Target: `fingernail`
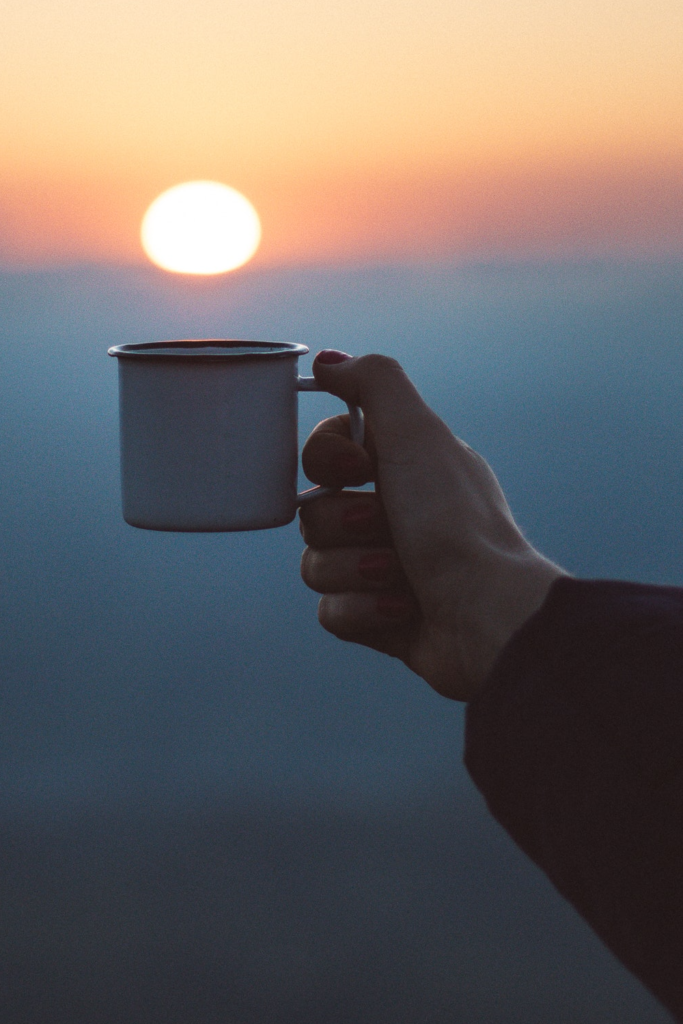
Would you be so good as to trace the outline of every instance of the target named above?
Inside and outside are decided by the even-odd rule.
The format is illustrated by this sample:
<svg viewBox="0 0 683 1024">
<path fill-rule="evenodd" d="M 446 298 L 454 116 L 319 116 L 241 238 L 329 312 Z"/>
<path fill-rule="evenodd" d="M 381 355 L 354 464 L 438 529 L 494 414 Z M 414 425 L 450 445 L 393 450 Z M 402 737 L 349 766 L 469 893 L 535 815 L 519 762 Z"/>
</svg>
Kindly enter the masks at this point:
<svg viewBox="0 0 683 1024">
<path fill-rule="evenodd" d="M 318 353 L 315 358 L 315 361 L 324 364 L 336 364 L 351 359 L 352 356 L 344 352 L 337 350 L 326 349 Z"/>
<path fill-rule="evenodd" d="M 406 597 L 399 595 L 383 594 L 378 596 L 376 606 L 378 614 L 392 618 L 405 618 L 410 610 L 410 602 Z"/>
<path fill-rule="evenodd" d="M 359 559 L 358 564 L 358 571 L 359 575 L 366 579 L 374 581 L 382 581 L 386 579 L 393 561 L 391 553 L 384 551 L 371 551 L 363 554 Z"/>
<path fill-rule="evenodd" d="M 376 518 L 376 511 L 373 505 L 367 504 L 354 504 L 343 512 L 342 519 L 343 525 L 353 531 L 361 533 L 368 532 L 374 525 Z"/>
</svg>

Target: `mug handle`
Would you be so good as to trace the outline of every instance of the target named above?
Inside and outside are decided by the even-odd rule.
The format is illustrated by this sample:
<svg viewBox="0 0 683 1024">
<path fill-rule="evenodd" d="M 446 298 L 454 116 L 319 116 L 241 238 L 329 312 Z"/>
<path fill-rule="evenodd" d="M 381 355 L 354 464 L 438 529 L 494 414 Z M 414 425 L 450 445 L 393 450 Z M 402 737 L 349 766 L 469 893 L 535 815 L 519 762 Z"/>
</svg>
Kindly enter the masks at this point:
<svg viewBox="0 0 683 1024">
<path fill-rule="evenodd" d="M 362 410 L 357 406 L 347 403 L 350 421 L 350 430 L 351 440 L 362 446 L 364 442 L 365 429 Z M 323 496 L 335 493 L 335 489 L 330 487 L 317 486 L 297 494 L 296 502 L 297 507 Z M 316 381 L 314 377 L 305 377 L 297 376 L 297 391 L 320 392 L 325 390 Z"/>
</svg>

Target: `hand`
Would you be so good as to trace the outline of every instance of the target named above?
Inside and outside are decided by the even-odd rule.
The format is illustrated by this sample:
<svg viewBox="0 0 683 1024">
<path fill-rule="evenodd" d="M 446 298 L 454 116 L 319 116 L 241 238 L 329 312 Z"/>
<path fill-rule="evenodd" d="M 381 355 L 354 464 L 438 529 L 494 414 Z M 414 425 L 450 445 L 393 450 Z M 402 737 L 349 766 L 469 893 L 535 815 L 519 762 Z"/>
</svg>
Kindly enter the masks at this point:
<svg viewBox="0 0 683 1024">
<path fill-rule="evenodd" d="M 322 594 L 318 614 L 322 626 L 339 638 L 365 645 L 398 658 L 444 696 L 469 701 L 480 688 L 507 640 L 541 606 L 552 583 L 564 573 L 528 544 L 515 523 L 498 482 L 485 460 L 451 433 L 444 423 L 428 408 L 396 361 L 379 355 L 352 358 L 336 352 L 322 352 L 312 366 L 317 381 L 326 390 L 363 409 L 366 422 L 366 448 L 361 448 L 349 439 L 348 416 L 337 416 L 318 425 L 303 448 L 303 466 L 308 479 L 337 489 L 375 481 L 376 492 L 340 491 L 301 507 L 301 529 L 306 544 L 301 569 L 305 584 Z"/>
</svg>

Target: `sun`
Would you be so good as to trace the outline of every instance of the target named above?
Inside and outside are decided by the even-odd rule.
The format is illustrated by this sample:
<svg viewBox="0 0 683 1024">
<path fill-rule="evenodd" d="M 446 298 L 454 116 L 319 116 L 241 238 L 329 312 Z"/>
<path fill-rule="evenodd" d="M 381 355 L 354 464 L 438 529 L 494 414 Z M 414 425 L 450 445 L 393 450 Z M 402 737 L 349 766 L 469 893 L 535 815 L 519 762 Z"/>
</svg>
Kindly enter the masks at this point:
<svg viewBox="0 0 683 1024">
<path fill-rule="evenodd" d="M 177 185 L 165 191 L 154 200 L 145 213 L 141 227 L 141 238 L 143 249 L 152 262 L 163 269 L 178 273 L 201 275 L 221 274 L 243 265 L 255 254 L 261 240 L 261 226 L 257 212 L 248 199 L 235 189 L 215 181 L 192 181 Z"/>
</svg>

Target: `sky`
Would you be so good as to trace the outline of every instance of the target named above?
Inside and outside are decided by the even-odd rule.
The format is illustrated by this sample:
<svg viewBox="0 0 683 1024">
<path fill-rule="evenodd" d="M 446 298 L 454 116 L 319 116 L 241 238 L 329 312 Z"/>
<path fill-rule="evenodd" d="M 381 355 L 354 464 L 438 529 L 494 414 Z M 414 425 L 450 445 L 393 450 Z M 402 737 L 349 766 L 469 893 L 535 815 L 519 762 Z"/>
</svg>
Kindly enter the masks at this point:
<svg viewBox="0 0 683 1024">
<path fill-rule="evenodd" d="M 683 246 L 683 10 L 677 0 L 513 0 L 337 0 L 322 5 L 314 0 L 169 0 L 61 0 L 5 0 L 0 57 L 0 265 L 13 267 L 88 261 L 140 264 L 139 224 L 146 207 L 162 190 L 185 179 L 212 178 L 241 189 L 255 205 L 263 223 L 263 242 L 257 258 L 262 265 L 457 256 L 611 253 L 679 254 Z"/>
</svg>

